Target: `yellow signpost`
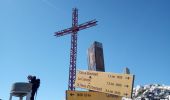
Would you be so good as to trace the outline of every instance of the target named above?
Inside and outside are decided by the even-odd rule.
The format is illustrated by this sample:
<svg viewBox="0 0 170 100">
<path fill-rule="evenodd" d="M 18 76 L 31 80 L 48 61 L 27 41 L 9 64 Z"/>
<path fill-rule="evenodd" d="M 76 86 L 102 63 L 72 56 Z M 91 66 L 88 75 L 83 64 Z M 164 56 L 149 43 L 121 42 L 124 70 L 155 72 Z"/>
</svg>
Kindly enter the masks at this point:
<svg viewBox="0 0 170 100">
<path fill-rule="evenodd" d="M 103 72 L 91 71 L 85 71 L 79 70 L 77 73 L 75 84 L 76 87 L 87 89 L 95 91 L 102 92 L 110 94 L 114 94 L 114 95 L 127 97 L 131 98 L 132 97 L 132 93 L 133 85 L 134 75 L 126 74 L 119 74 Z"/>
<path fill-rule="evenodd" d="M 98 92 L 94 92 L 82 91 L 66 91 L 66 100 L 121 100 L 122 98 L 122 97 L 111 94 L 102 93 Z"/>
</svg>

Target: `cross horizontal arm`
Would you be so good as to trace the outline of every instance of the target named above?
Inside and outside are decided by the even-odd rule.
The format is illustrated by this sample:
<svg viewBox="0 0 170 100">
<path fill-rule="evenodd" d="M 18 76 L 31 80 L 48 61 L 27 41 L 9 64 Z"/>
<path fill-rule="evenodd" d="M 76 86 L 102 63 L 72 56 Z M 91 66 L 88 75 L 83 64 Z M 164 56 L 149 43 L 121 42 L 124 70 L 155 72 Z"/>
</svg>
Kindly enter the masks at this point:
<svg viewBox="0 0 170 100">
<path fill-rule="evenodd" d="M 60 36 L 66 35 L 67 34 L 72 33 L 72 27 L 67 29 L 66 29 L 56 32 L 55 31 L 55 36 L 59 37 Z"/>
<path fill-rule="evenodd" d="M 99 21 L 93 20 L 86 22 L 82 24 L 78 25 L 78 30 L 81 30 L 92 27 L 93 26 L 97 25 L 97 22 Z"/>
<path fill-rule="evenodd" d="M 93 26 L 97 25 L 97 21 L 96 20 L 92 20 L 87 22 L 86 22 L 77 26 L 76 26 L 66 29 L 56 32 L 55 31 L 55 36 L 59 37 L 65 35 L 75 32 L 79 31 L 80 30 L 81 30 L 92 27 Z"/>
</svg>

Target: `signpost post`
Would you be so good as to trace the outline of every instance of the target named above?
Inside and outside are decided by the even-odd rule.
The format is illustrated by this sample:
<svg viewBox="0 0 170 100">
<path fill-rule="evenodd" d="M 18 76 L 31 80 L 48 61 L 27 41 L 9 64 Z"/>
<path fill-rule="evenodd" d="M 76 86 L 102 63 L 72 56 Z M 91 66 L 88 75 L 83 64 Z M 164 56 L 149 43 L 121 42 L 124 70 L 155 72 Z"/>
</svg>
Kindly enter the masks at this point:
<svg viewBox="0 0 170 100">
<path fill-rule="evenodd" d="M 134 75 L 126 74 L 118 74 L 105 72 L 89 71 L 85 71 L 79 70 L 77 73 L 75 84 L 76 87 L 82 88 L 95 91 L 111 94 L 117 95 L 118 96 L 122 96 L 131 98 L 132 96 L 132 92 L 134 80 Z"/>
</svg>

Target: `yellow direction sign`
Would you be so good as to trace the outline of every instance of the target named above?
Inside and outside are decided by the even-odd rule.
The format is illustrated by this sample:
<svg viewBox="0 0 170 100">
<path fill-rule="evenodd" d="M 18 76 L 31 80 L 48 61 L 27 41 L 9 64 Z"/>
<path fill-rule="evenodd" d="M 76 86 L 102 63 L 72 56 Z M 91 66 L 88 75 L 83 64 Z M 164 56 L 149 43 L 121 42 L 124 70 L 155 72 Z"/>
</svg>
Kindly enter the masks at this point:
<svg viewBox="0 0 170 100">
<path fill-rule="evenodd" d="M 96 91 L 101 92 L 112 94 L 120 96 L 129 97 L 131 98 L 132 97 L 132 93 L 133 85 L 134 75 L 126 74 L 122 74 L 108 73 L 104 72 L 90 71 L 85 71 L 79 70 L 77 73 L 76 77 L 75 86 L 81 88 L 92 90 Z"/>
<path fill-rule="evenodd" d="M 122 98 L 122 97 L 111 94 L 102 93 L 98 92 L 94 92 L 82 91 L 66 91 L 66 100 L 121 100 Z"/>
</svg>

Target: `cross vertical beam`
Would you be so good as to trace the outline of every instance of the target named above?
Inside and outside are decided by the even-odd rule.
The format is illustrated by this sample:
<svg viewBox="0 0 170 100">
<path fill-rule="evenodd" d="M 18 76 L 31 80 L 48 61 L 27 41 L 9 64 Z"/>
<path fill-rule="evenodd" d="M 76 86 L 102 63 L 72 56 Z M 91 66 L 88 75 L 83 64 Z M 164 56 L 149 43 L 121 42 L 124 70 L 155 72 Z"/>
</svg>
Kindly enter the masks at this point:
<svg viewBox="0 0 170 100">
<path fill-rule="evenodd" d="M 73 86 L 75 81 L 76 75 L 76 66 L 77 52 L 77 31 L 79 30 L 76 30 L 78 25 L 78 9 L 77 8 L 73 8 L 72 19 L 72 26 L 74 31 L 72 32 L 71 37 L 71 48 L 70 52 L 71 50 L 70 55 L 70 60 L 69 75 L 68 90 L 75 90 L 75 87 Z"/>
</svg>

